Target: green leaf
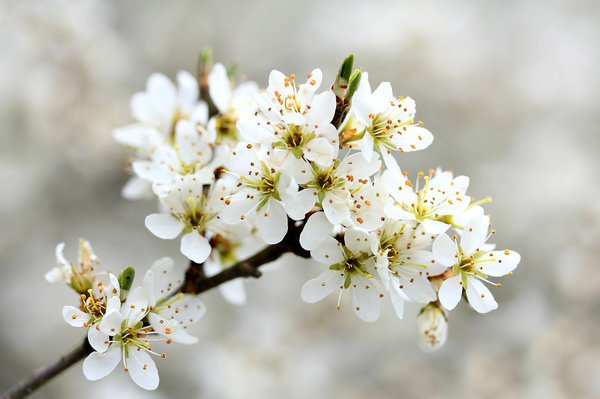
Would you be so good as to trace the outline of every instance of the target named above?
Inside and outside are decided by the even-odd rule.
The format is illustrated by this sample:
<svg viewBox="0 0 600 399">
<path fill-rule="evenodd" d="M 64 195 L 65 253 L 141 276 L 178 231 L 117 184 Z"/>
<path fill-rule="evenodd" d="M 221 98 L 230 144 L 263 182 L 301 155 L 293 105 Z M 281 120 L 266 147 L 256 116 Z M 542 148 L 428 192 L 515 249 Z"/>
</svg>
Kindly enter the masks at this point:
<svg viewBox="0 0 600 399">
<path fill-rule="evenodd" d="M 350 99 L 354 94 L 358 88 L 361 80 L 362 73 L 360 69 L 358 69 L 353 72 L 351 77 L 350 77 L 348 89 L 346 93 L 346 99 Z"/>
<path fill-rule="evenodd" d="M 135 274 L 135 270 L 133 266 L 130 266 L 125 269 L 121 271 L 118 277 L 119 287 L 120 285 L 121 290 L 127 291 L 130 290 L 134 280 Z"/>
</svg>

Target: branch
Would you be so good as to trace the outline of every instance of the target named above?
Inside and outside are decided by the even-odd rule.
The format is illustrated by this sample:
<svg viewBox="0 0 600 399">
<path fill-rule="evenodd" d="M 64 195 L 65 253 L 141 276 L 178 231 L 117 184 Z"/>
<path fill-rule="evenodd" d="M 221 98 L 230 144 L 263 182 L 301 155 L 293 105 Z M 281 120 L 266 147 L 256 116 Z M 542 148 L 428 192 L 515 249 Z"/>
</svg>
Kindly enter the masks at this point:
<svg viewBox="0 0 600 399">
<path fill-rule="evenodd" d="M 27 396 L 59 374 L 85 357 L 93 351 L 86 338 L 84 342 L 70 352 L 60 358 L 52 364 L 35 372 L 25 379 L 2 394 L 2 399 L 12 399 L 23 398 Z"/>
<path fill-rule="evenodd" d="M 303 226 L 297 226 L 294 221 L 288 219 L 288 232 L 280 243 L 268 246 L 253 256 L 237 263 L 210 278 L 206 278 L 201 264 L 191 262 L 182 288 L 183 292 L 198 294 L 204 292 L 230 280 L 242 277 L 251 277 L 258 278 L 261 274 L 259 267 L 275 260 L 285 253 L 290 252 L 305 258 L 309 257 L 309 253 L 300 247 L 298 239 Z M 32 374 L 4 393 L 0 399 L 11 399 L 24 398 L 65 370 L 93 352 L 93 348 L 89 345 L 86 338 L 83 343 L 54 363 Z"/>
</svg>

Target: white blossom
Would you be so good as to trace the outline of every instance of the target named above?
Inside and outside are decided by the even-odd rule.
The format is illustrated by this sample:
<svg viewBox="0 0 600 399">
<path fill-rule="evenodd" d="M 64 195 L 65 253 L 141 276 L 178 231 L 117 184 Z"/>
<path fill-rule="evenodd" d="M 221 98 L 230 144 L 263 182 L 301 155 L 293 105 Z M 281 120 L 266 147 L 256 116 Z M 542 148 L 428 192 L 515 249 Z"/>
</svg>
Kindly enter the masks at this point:
<svg viewBox="0 0 600 399">
<path fill-rule="evenodd" d="M 311 251 L 312 257 L 320 263 L 329 266 L 329 270 L 304 284 L 301 293 L 302 298 L 305 302 L 312 303 L 318 302 L 336 290 L 339 290 L 337 309 L 341 309 L 341 297 L 344 292 L 348 292 L 351 298 L 352 306 L 358 317 L 367 322 L 372 322 L 378 319 L 381 311 L 381 303 L 384 296 L 384 290 L 380 283 L 373 277 L 376 269 L 375 260 L 371 250 L 372 237 L 366 232 L 358 229 L 347 229 L 344 235 L 344 245 L 331 237 L 324 241 L 322 245 Z"/>
<path fill-rule="evenodd" d="M 437 350 L 443 346 L 447 340 L 448 330 L 448 325 L 447 316 L 444 310 L 436 303 L 431 303 L 421 309 L 420 313 L 417 318 L 417 327 L 418 337 L 417 341 L 421 349 L 426 352 L 431 352 Z"/>
<path fill-rule="evenodd" d="M 439 293 L 439 300 L 446 310 L 453 310 L 460 300 L 464 289 L 470 305 L 479 313 L 486 313 L 496 309 L 498 305 L 491 293 L 481 281 L 500 286 L 489 281 L 487 276 L 498 277 L 511 274 L 520 261 L 520 256 L 517 252 L 509 250 L 499 251 L 487 251 L 484 246 L 488 236 L 489 216 L 480 216 L 471 220 L 465 227 L 460 240 L 460 245 L 446 234 L 442 234 L 436 238 L 432 250 L 437 262 L 451 269 L 453 276 L 443 281 Z"/>
</svg>

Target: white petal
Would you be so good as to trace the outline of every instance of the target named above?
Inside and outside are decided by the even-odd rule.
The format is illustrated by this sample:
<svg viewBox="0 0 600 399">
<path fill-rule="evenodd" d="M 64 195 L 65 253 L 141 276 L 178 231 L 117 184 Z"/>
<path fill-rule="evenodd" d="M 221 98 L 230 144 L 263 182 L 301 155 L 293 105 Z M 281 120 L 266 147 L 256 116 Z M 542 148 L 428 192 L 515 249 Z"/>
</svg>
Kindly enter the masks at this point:
<svg viewBox="0 0 600 399">
<path fill-rule="evenodd" d="M 378 154 L 374 154 L 370 161 L 366 161 L 360 153 L 354 153 L 354 154 L 347 156 L 340 164 L 338 168 L 338 175 L 341 176 L 351 175 L 357 178 L 368 178 L 380 170 L 381 166 L 381 161 L 379 158 Z"/>
<path fill-rule="evenodd" d="M 402 285 L 402 291 L 412 300 L 416 302 L 423 303 L 428 303 L 437 299 L 436 293 L 428 279 L 423 277 L 403 277 L 398 279 L 398 283 Z"/>
<path fill-rule="evenodd" d="M 441 234 L 447 231 L 450 226 L 451 225 L 438 221 L 429 220 L 425 220 L 421 223 L 425 229 L 427 233 L 434 234 Z"/>
<path fill-rule="evenodd" d="M 197 101 L 199 96 L 198 83 L 196 79 L 189 72 L 185 71 L 179 71 L 176 76 L 178 84 L 178 98 L 180 105 L 186 108 L 192 105 Z"/>
<path fill-rule="evenodd" d="M 241 191 L 229 197 L 229 202 L 224 207 L 221 212 L 221 220 L 227 224 L 237 224 L 243 221 L 248 215 L 253 208 L 253 207 L 257 205 L 257 200 L 255 196 L 259 194 L 255 191 L 252 196 L 248 195 L 245 191 Z"/>
<path fill-rule="evenodd" d="M 98 352 L 104 352 L 108 349 L 109 345 L 109 336 L 103 333 L 93 325 L 88 330 L 88 341 L 92 348 Z"/>
<path fill-rule="evenodd" d="M 226 113 L 229 107 L 231 99 L 231 87 L 228 75 L 225 67 L 222 64 L 218 63 L 212 66 L 211 71 L 208 77 L 209 90 L 210 96 L 220 113 Z"/>
<path fill-rule="evenodd" d="M 457 261 L 458 248 L 456 244 L 448 235 L 444 234 L 440 234 L 433 243 L 432 250 L 434 256 L 436 261 L 444 266 L 450 267 L 454 265 Z"/>
<path fill-rule="evenodd" d="M 503 276 L 516 269 L 521 259 L 520 255 L 514 251 L 506 250 L 504 251 L 495 251 L 484 254 L 480 259 L 484 261 L 491 258 L 496 260 L 493 262 L 485 262 L 477 263 L 477 266 L 481 272 L 487 275 L 495 277 Z"/>
<path fill-rule="evenodd" d="M 327 192 L 323 201 L 322 202 L 322 206 L 325 213 L 329 221 L 333 224 L 340 224 L 349 219 L 350 217 L 350 211 L 348 201 L 347 192 L 344 190 L 337 195 L 332 192 Z"/>
<path fill-rule="evenodd" d="M 361 151 L 364 158 L 369 163 L 372 159 L 374 151 L 374 140 L 371 134 L 367 131 L 365 131 L 363 138 L 358 142 L 358 146 Z"/>
<path fill-rule="evenodd" d="M 327 265 L 331 265 L 339 263 L 344 260 L 344 254 L 342 246 L 337 240 L 332 237 L 326 237 L 320 246 L 312 250 L 311 251 L 311 255 L 314 259 L 320 263 Z"/>
<path fill-rule="evenodd" d="M 113 336 L 120 332 L 122 323 L 126 319 L 119 310 L 108 311 L 102 318 L 98 325 L 102 333 L 111 336 Z"/>
<path fill-rule="evenodd" d="M 198 343 L 198 338 L 191 335 L 186 331 L 186 328 L 173 319 L 167 319 L 155 313 L 149 313 L 148 318 L 149 322 L 153 329 L 155 331 L 168 339 L 170 339 L 174 342 L 188 345 Z"/>
<path fill-rule="evenodd" d="M 344 242 L 346 247 L 352 252 L 357 255 L 361 253 L 371 253 L 371 245 L 373 241 L 373 237 L 367 232 L 363 230 L 356 228 L 348 228 L 344 235 Z"/>
<path fill-rule="evenodd" d="M 162 317 L 169 320 L 174 320 L 181 326 L 186 327 L 199 321 L 203 317 L 206 312 L 206 306 L 197 296 L 189 294 L 184 294 L 182 298 L 179 299 L 169 306 L 161 306 L 156 309 L 156 313 Z"/>
<path fill-rule="evenodd" d="M 128 181 L 122 189 L 120 194 L 126 199 L 131 200 L 148 199 L 153 198 L 154 195 L 151 188 L 151 183 L 136 176 L 132 176 Z"/>
<path fill-rule="evenodd" d="M 319 94 L 314 97 L 311 103 L 311 108 L 308 115 L 308 119 L 307 123 L 311 126 L 329 123 L 333 118 L 336 106 L 336 99 L 334 93 L 331 91 L 326 91 Z"/>
<path fill-rule="evenodd" d="M 243 279 L 235 279 L 219 285 L 219 289 L 224 298 L 230 303 L 237 305 L 242 305 L 246 303 L 246 292 L 244 286 Z"/>
<path fill-rule="evenodd" d="M 497 309 L 498 305 L 491 293 L 485 285 L 475 277 L 469 277 L 467 280 L 467 287 L 466 292 L 469 303 L 478 313 L 486 313 L 491 311 Z"/>
<path fill-rule="evenodd" d="M 466 256 L 470 256 L 485 243 L 488 233 L 488 229 L 490 220 L 488 216 L 480 216 L 473 219 L 464 227 L 463 234 L 460 241 L 463 252 Z"/>
<path fill-rule="evenodd" d="M 321 300 L 343 285 L 344 275 L 343 271 L 333 270 L 329 270 L 324 272 L 316 278 L 310 280 L 303 285 L 301 292 L 301 299 L 308 303 L 314 303 Z"/>
<path fill-rule="evenodd" d="M 129 326 L 133 326 L 142 319 L 148 312 L 148 296 L 145 290 L 141 287 L 137 287 L 131 291 L 122 307 L 122 313 L 126 318 Z"/>
<path fill-rule="evenodd" d="M 287 216 L 283 205 L 278 201 L 271 199 L 267 203 L 263 208 L 257 211 L 258 216 L 257 219 L 257 225 L 260 236 L 269 244 L 275 244 L 281 241 L 287 232 L 288 227 L 287 220 Z"/>
<path fill-rule="evenodd" d="M 299 191 L 295 198 L 290 201 L 287 205 L 286 209 L 288 214 L 292 219 L 297 220 L 302 220 L 306 215 L 314 206 L 318 198 L 317 195 L 317 191 L 313 189 L 306 189 Z"/>
<path fill-rule="evenodd" d="M 443 282 L 438 294 L 442 306 L 448 310 L 451 310 L 455 308 L 461 298 L 463 288 L 461 283 L 461 279 L 460 274 L 456 276 L 448 279 Z"/>
<path fill-rule="evenodd" d="M 391 301 L 396 314 L 399 319 L 403 319 L 404 309 L 405 303 L 408 299 L 400 290 L 396 284 L 390 287 L 389 295 L 391 296 Z"/>
<path fill-rule="evenodd" d="M 331 236 L 334 227 L 329 222 L 323 212 L 317 212 L 310 216 L 304 227 L 299 239 L 300 245 L 307 250 L 311 250 L 319 246 L 326 237 Z"/>
<path fill-rule="evenodd" d="M 375 109 L 379 112 L 383 111 L 390 106 L 390 101 L 394 100 L 392 88 L 390 82 L 382 82 L 375 90 L 372 94 L 372 100 L 374 104 Z"/>
<path fill-rule="evenodd" d="M 157 388 L 159 384 L 159 375 L 154 361 L 146 351 L 136 348 L 130 346 L 129 352 L 129 357 L 126 359 L 128 371 L 131 378 L 137 385 L 146 390 L 153 390 Z"/>
<path fill-rule="evenodd" d="M 113 345 L 104 353 L 94 352 L 89 355 L 83 362 L 83 372 L 85 377 L 89 380 L 93 381 L 98 380 L 110 374 L 114 370 L 121 360 L 121 350 L 119 344 Z"/>
<path fill-rule="evenodd" d="M 90 315 L 72 306 L 64 306 L 62 310 L 62 315 L 64 320 L 69 324 L 74 327 L 83 327 L 85 322 L 88 322 L 90 318 Z"/>
<path fill-rule="evenodd" d="M 304 146 L 304 155 L 307 160 L 312 161 L 316 163 L 323 168 L 327 167 L 333 163 L 334 157 L 334 149 L 332 145 L 328 140 L 324 138 L 319 137 L 312 140 Z"/>
<path fill-rule="evenodd" d="M 171 214 L 161 213 L 155 213 L 147 216 L 145 219 L 145 224 L 149 231 L 156 236 L 162 239 L 174 239 L 180 234 L 184 227 L 183 223 Z"/>
<path fill-rule="evenodd" d="M 182 254 L 186 256 L 189 259 L 197 263 L 201 263 L 205 261 L 210 254 L 211 250 L 211 246 L 206 238 L 196 231 L 192 231 L 184 235 L 181 240 L 181 244 L 180 249 Z"/>
<path fill-rule="evenodd" d="M 353 277 L 352 283 L 357 287 L 351 286 L 350 290 L 352 294 L 352 300 L 355 313 L 361 319 L 366 322 L 374 322 L 380 317 L 382 297 L 381 298 L 382 290 L 378 286 L 376 280 L 366 278 L 361 276 L 357 278 Z"/>
<path fill-rule="evenodd" d="M 149 304 L 153 305 L 158 301 L 174 294 L 176 289 L 180 287 L 183 281 L 183 273 L 177 272 L 175 271 L 173 258 L 165 257 L 155 261 L 144 277 L 143 281 L 143 285 L 149 297 Z"/>
</svg>

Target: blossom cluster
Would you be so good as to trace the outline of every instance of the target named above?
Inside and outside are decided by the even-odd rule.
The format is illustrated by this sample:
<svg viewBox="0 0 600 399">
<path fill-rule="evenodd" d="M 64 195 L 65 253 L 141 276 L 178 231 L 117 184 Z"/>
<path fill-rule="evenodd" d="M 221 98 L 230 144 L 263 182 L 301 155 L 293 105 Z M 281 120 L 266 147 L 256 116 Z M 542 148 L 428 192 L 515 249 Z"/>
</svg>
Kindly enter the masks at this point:
<svg viewBox="0 0 600 399">
<path fill-rule="evenodd" d="M 168 343 L 194 344 L 198 339 L 187 332 L 188 326 L 199 321 L 206 311 L 205 306 L 196 295 L 178 293 L 183 277 L 175 271 L 173 259 L 167 257 L 157 260 L 146 273 L 141 286 L 131 289 L 135 273 L 132 267 L 127 268 L 117 275 L 97 270 L 99 262 L 88 241 L 80 240 L 78 264 L 74 265 L 67 261 L 63 255 L 64 243 L 59 244 L 56 250 L 57 266 L 45 275 L 48 282 L 64 282 L 80 295 L 78 306 L 64 306 L 62 312 L 63 319 L 73 327 L 84 328 L 87 332 L 87 339 L 93 351 L 83 362 L 83 372 L 88 380 L 98 380 L 108 375 L 122 362 L 125 370 L 136 384 L 145 389 L 156 389 L 159 383 L 158 370 L 150 354 L 164 359 L 167 354 L 155 352 L 155 344 Z"/>
<path fill-rule="evenodd" d="M 430 327 L 420 329 L 422 346 L 431 349 L 444 343 L 447 311 L 454 309 L 465 292 L 468 303 L 481 314 L 498 307 L 486 284 L 499 285 L 488 279 L 513 273 L 521 257 L 511 250 L 496 251 L 488 242 L 490 220 L 481 205 L 489 200 L 474 201 L 467 193 L 470 178 L 439 169 L 417 174 L 413 181 L 397 164 L 403 153 L 423 150 L 433 142 L 433 136 L 416 117 L 416 103 L 411 97 L 395 97 L 389 82 L 380 83 L 373 91 L 367 73 L 353 69 L 353 57 L 347 58 L 330 90 L 324 87 L 322 70 L 316 68 L 303 79 L 274 70 L 269 74 L 267 87 L 261 91 L 253 81 L 235 85 L 223 64 L 213 65 L 207 77 L 207 96 L 201 95 L 202 87 L 190 74 L 179 72 L 177 87 L 162 75 L 151 75 L 145 92 L 134 95 L 131 106 L 136 123 L 115 131 L 115 139 L 132 147 L 134 177 L 124 192 L 134 198 L 151 191 L 161 202 L 161 212 L 147 216 L 146 227 L 159 238 L 173 239 L 181 235 L 181 252 L 193 262 L 210 264 L 209 269 L 218 271 L 268 245 L 277 244 L 287 236 L 288 218 L 304 225 L 297 240 L 327 270 L 303 286 L 301 296 L 307 302 L 316 302 L 338 291 L 337 309 L 342 307 L 343 296 L 349 296 L 352 309 L 363 320 L 371 322 L 379 317 L 382 299 L 389 298 L 398 317 L 403 318 L 405 301 L 425 304 L 420 321 L 431 318 Z M 228 295 L 235 298 L 245 298 L 239 282 Z"/>
<path fill-rule="evenodd" d="M 433 143 L 433 136 L 416 117 L 416 103 L 412 98 L 394 96 L 390 82 L 381 83 L 373 90 L 367 73 L 353 67 L 353 56 L 346 58 L 332 86 L 324 85 L 321 69 L 313 69 L 304 79 L 275 70 L 269 74 L 267 87 L 261 90 L 255 82 L 235 83 L 233 75 L 223 64 L 202 64 L 198 78 L 184 71 L 177 73 L 177 85 L 160 73 L 149 77 L 145 91 L 133 95 L 131 107 L 135 123 L 114 130 L 114 139 L 130 148 L 132 178 L 122 190 L 128 199 L 157 198 L 158 210 L 145 218 L 145 227 L 159 239 L 180 239 L 180 252 L 210 277 L 271 246 L 292 241 L 322 267 L 322 273 L 304 284 L 300 294 L 304 302 L 315 303 L 336 292 L 338 310 L 349 306 L 360 319 L 371 323 L 379 318 L 383 302 L 389 300 L 397 316 L 403 319 L 405 302 L 416 302 L 423 306 L 417 320 L 420 347 L 434 351 L 446 342 L 448 314 L 463 297 L 476 312 L 485 313 L 498 307 L 487 285 L 500 286 L 489 278 L 511 275 L 521 259 L 517 251 L 497 250 L 490 242 L 490 219 L 482 207 L 489 199 L 476 200 L 467 194 L 470 178 L 439 168 L 411 176 L 399 166 L 403 153 L 424 150 Z M 198 306 L 192 319 L 197 322 L 204 308 L 197 298 L 162 289 L 177 287 L 180 282 L 164 278 L 162 272 L 172 276 L 172 260 L 159 260 L 144 278 L 144 286 L 126 295 L 113 274 L 97 281 L 81 271 L 75 274 L 59 254 L 59 267 L 51 273 L 53 279 L 61 277 L 82 295 L 80 308 L 65 308 L 65 318 L 70 324 L 87 327 L 91 345 L 98 351 L 84 363 L 87 378 L 98 379 L 112 370 L 121 357 L 135 382 L 146 388 L 153 388 L 155 369 L 146 353 L 152 353 L 147 337 L 186 343 L 194 340 L 177 326 L 178 316 L 167 311 L 175 303 Z M 247 297 L 240 278 L 218 286 L 227 300 L 242 305 Z M 81 244 L 87 257 L 84 266 L 95 262 L 87 243 Z M 80 292 L 79 279 L 95 282 Z M 148 366 L 151 372 L 141 374 L 138 365 Z M 287 230 L 292 225 L 299 227 L 300 234 Z M 160 295 L 152 287 L 161 287 Z"/>
</svg>

